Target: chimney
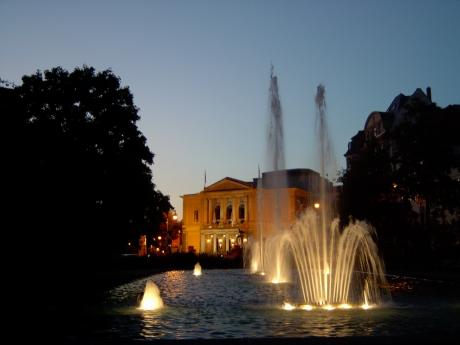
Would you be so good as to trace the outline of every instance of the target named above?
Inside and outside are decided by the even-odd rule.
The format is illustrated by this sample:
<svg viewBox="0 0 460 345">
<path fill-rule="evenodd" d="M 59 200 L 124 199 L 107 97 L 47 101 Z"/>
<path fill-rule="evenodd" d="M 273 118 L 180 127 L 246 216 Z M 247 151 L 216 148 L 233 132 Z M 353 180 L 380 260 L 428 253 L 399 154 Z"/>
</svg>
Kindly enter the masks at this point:
<svg viewBox="0 0 460 345">
<path fill-rule="evenodd" d="M 431 87 L 427 87 L 426 92 L 426 94 L 430 102 L 432 102 L 432 100 Z"/>
</svg>

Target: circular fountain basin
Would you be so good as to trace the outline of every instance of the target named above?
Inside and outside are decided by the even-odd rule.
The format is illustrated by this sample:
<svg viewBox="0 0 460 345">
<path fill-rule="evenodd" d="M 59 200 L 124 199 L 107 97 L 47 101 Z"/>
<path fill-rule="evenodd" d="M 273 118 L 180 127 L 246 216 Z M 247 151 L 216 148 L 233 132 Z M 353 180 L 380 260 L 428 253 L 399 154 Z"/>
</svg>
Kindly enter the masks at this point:
<svg viewBox="0 0 460 345">
<path fill-rule="evenodd" d="M 402 293 L 394 297 L 392 302 L 368 309 L 357 306 L 307 307 L 293 303 L 294 308 L 282 308 L 288 300 L 295 300 L 297 288 L 291 284 L 268 284 L 261 275 L 253 275 L 244 270 L 208 270 L 200 277 L 193 276 L 193 271 L 172 271 L 151 276 L 119 287 L 110 291 L 109 295 L 103 306 L 97 310 L 100 327 L 97 332 L 102 339 L 172 339 L 229 338 L 294 337 L 397 336 L 431 336 L 435 334 L 449 335 L 455 333 L 460 323 L 460 301 L 455 293 L 449 297 L 435 296 L 416 296 L 412 292 Z M 140 295 L 144 289 L 147 280 L 152 280 L 159 288 L 164 304 L 164 308 L 154 311 L 143 311 L 138 309 Z"/>
</svg>

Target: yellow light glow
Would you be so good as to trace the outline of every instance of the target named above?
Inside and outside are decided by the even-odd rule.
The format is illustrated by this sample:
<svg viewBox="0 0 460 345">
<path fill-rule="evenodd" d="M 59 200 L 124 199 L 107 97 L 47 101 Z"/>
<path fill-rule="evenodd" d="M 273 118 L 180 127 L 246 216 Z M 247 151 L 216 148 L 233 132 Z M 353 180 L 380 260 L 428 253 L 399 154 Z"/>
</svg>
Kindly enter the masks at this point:
<svg viewBox="0 0 460 345">
<path fill-rule="evenodd" d="M 202 274 L 202 269 L 200 264 L 198 263 L 196 263 L 194 267 L 193 275 L 196 276 L 201 276 Z"/>
<path fill-rule="evenodd" d="M 364 310 L 367 310 L 372 308 L 372 306 L 366 303 L 365 302 L 362 306 L 361 304 L 361 308 Z"/>
<path fill-rule="evenodd" d="M 341 304 L 338 306 L 338 308 L 343 309 L 350 309 L 353 307 L 349 304 L 345 303 Z"/>
<path fill-rule="evenodd" d="M 143 297 L 141 302 L 140 309 L 143 310 L 154 310 L 159 309 L 163 307 L 163 302 L 160 296 L 160 292 L 158 288 L 154 282 L 151 281 L 147 281 Z"/>
<path fill-rule="evenodd" d="M 243 241 L 245 244 L 247 242 L 247 238 L 244 238 Z"/>
<path fill-rule="evenodd" d="M 206 242 L 209 243 L 212 241 L 209 239 L 207 239 Z"/>
<path fill-rule="evenodd" d="M 305 304 L 307 305 L 302 305 L 301 304 L 300 309 L 308 311 L 310 311 L 314 309 L 315 308 L 311 305 Z"/>
<path fill-rule="evenodd" d="M 282 307 L 282 309 L 290 311 L 295 309 L 295 306 L 287 302 L 285 302 Z"/>
<path fill-rule="evenodd" d="M 271 282 L 274 284 L 278 284 L 281 282 L 276 278 L 274 278 Z"/>
<path fill-rule="evenodd" d="M 322 308 L 326 310 L 330 311 L 335 309 L 335 307 L 329 304 L 322 307 Z"/>
<path fill-rule="evenodd" d="M 314 208 L 318 209 L 319 207 L 320 209 L 320 204 L 318 203 L 314 203 Z"/>
<path fill-rule="evenodd" d="M 161 240 L 163 238 L 160 236 L 158 236 L 158 240 Z"/>
</svg>

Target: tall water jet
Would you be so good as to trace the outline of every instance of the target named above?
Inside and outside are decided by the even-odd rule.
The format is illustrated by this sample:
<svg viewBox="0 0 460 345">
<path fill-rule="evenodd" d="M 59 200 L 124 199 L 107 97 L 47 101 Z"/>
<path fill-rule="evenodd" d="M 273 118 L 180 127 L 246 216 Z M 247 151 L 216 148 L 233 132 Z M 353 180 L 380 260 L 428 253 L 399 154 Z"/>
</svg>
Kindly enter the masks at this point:
<svg viewBox="0 0 460 345">
<path fill-rule="evenodd" d="M 194 267 L 193 275 L 196 276 L 201 276 L 202 274 L 202 269 L 201 265 L 197 262 Z"/>
<path fill-rule="evenodd" d="M 287 182 L 285 167 L 284 136 L 282 108 L 279 94 L 278 79 L 274 72 L 273 66 L 271 66 L 270 84 L 269 91 L 269 119 L 267 131 L 266 169 L 271 173 L 265 174 L 264 178 L 259 177 L 257 184 L 257 231 L 258 233 L 257 240 L 252 242 L 252 254 L 251 265 L 252 269 L 260 272 L 266 274 L 269 280 L 275 282 L 286 281 L 286 271 L 282 265 L 285 261 L 280 258 L 281 252 L 277 245 L 272 239 L 284 229 L 282 210 L 287 201 L 287 194 L 286 190 Z"/>
<path fill-rule="evenodd" d="M 140 307 L 141 310 L 154 310 L 162 308 L 164 306 L 163 301 L 160 295 L 160 292 L 158 287 L 152 280 L 148 280 L 146 284 L 146 285 Z"/>
<path fill-rule="evenodd" d="M 325 87 L 319 84 L 315 98 L 316 110 L 316 127 L 319 145 L 320 170 L 321 174 L 319 189 L 319 202 L 315 209 L 310 209 L 294 224 L 289 233 L 281 242 L 286 241 L 297 270 L 303 303 L 322 306 L 331 311 L 335 306 L 347 308 L 352 304 L 359 304 L 366 308 L 373 304 L 379 304 L 386 292 L 379 287 L 386 286 L 383 263 L 378 255 L 377 247 L 373 239 L 375 232 L 372 227 L 363 222 L 353 222 L 341 231 L 338 219 L 333 220 L 333 212 L 331 199 L 332 185 L 326 178 L 329 165 L 333 163 L 331 145 L 328 136 L 326 116 Z"/>
</svg>

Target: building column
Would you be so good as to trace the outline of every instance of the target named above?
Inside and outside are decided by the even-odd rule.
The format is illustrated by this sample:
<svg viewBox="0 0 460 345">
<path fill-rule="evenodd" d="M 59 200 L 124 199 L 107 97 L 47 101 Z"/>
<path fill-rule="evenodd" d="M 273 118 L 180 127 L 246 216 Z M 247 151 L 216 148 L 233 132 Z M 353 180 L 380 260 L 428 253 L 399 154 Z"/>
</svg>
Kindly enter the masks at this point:
<svg viewBox="0 0 460 345">
<path fill-rule="evenodd" d="M 246 196 L 244 200 L 245 200 L 244 209 L 244 216 L 245 222 L 248 222 L 249 221 L 248 216 L 249 212 L 248 214 L 248 207 L 249 203 L 248 200 L 248 196 Z"/>
<path fill-rule="evenodd" d="M 213 199 L 210 199 L 209 202 L 209 224 L 213 223 L 214 219 L 214 214 L 213 203 Z"/>
<path fill-rule="evenodd" d="M 206 224 L 208 223 L 207 220 L 208 219 L 207 216 L 208 208 L 207 203 L 208 205 L 208 200 L 206 199 L 203 200 L 202 211 L 202 215 L 200 223 L 202 224 Z"/>
<path fill-rule="evenodd" d="M 237 218 L 239 210 L 238 200 L 237 198 L 233 198 L 232 201 L 232 225 L 237 224 Z"/>
<path fill-rule="evenodd" d="M 217 235 L 215 234 L 212 235 L 213 247 L 213 254 L 217 253 L 216 252 L 216 248 L 217 248 L 216 244 L 218 240 Z"/>
<path fill-rule="evenodd" d="M 202 253 L 206 252 L 205 251 L 205 235 L 201 234 L 200 237 L 201 241 L 200 242 L 200 248 L 199 252 Z"/>
<path fill-rule="evenodd" d="M 226 200 L 225 198 L 221 198 L 220 201 L 220 220 L 221 220 L 220 224 L 225 224 L 226 218 L 225 220 L 226 214 Z"/>
</svg>

